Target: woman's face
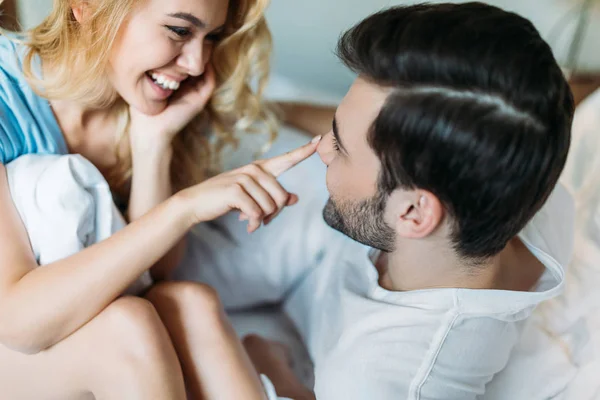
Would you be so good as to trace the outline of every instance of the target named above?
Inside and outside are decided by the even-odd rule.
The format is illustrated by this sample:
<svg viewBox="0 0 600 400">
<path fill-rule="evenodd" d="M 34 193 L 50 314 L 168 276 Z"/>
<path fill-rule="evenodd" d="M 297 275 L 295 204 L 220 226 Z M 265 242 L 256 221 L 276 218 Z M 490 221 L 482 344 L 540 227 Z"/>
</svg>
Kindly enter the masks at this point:
<svg viewBox="0 0 600 400">
<path fill-rule="evenodd" d="M 229 0 L 142 0 L 142 4 L 133 11 L 131 15 L 121 28 L 110 56 L 109 79 L 117 93 L 129 104 L 145 114 L 152 115 L 158 114 L 166 108 L 169 97 L 190 79 L 201 76 L 210 59 L 215 42 L 219 39 L 227 17 Z"/>
</svg>

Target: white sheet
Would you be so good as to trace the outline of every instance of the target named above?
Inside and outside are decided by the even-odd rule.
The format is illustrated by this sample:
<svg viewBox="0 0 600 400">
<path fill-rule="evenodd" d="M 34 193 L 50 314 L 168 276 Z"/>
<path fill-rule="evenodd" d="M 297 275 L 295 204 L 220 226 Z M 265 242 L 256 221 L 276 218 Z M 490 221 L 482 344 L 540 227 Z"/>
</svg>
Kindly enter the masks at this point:
<svg viewBox="0 0 600 400">
<path fill-rule="evenodd" d="M 41 266 L 72 255 L 91 245 L 107 238 L 113 233 L 125 226 L 125 222 L 114 204 L 109 187 L 101 174 L 89 161 L 78 155 L 59 156 L 55 155 L 25 155 L 6 165 L 7 174 L 11 196 L 29 235 L 30 243 L 37 261 Z M 152 281 L 147 271 L 127 289 L 127 294 L 138 294 L 149 286 Z"/>
</svg>

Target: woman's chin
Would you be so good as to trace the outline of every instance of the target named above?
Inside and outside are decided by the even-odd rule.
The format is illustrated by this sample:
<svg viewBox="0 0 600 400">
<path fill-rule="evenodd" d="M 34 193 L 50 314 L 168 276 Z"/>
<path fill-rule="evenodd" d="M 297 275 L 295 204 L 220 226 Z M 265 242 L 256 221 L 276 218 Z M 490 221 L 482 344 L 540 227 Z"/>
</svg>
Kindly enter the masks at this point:
<svg viewBox="0 0 600 400">
<path fill-rule="evenodd" d="M 158 115 L 166 109 L 167 105 L 167 101 L 141 101 L 136 104 L 129 104 L 133 107 L 138 111 L 143 114 L 150 116 Z"/>
</svg>

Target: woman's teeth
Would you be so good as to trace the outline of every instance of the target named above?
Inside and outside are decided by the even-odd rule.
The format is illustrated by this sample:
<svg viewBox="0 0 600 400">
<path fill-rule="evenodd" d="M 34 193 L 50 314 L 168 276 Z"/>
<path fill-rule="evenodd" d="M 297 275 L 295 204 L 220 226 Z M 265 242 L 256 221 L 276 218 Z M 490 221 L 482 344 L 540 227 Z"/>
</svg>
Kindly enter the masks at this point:
<svg viewBox="0 0 600 400">
<path fill-rule="evenodd" d="M 154 82 L 158 85 L 167 90 L 176 90 L 180 87 L 180 83 L 176 81 L 172 81 L 167 78 L 164 76 L 156 73 L 152 73 L 151 76 Z"/>
</svg>

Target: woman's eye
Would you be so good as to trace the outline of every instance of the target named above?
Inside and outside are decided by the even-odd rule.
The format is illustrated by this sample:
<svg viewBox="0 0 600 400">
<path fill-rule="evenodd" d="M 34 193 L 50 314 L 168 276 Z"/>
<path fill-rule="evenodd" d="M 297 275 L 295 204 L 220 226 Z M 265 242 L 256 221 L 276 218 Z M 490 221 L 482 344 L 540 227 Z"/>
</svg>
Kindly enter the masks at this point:
<svg viewBox="0 0 600 400">
<path fill-rule="evenodd" d="M 223 35 L 222 33 L 211 33 L 206 36 L 206 40 L 210 41 L 211 42 L 217 42 L 221 40 Z"/>
<path fill-rule="evenodd" d="M 167 29 L 174 33 L 180 38 L 185 38 L 191 35 L 191 31 L 189 29 L 181 27 L 171 26 L 166 26 Z"/>
</svg>

